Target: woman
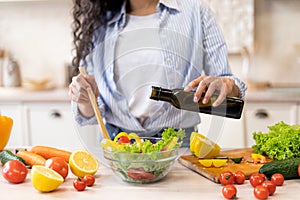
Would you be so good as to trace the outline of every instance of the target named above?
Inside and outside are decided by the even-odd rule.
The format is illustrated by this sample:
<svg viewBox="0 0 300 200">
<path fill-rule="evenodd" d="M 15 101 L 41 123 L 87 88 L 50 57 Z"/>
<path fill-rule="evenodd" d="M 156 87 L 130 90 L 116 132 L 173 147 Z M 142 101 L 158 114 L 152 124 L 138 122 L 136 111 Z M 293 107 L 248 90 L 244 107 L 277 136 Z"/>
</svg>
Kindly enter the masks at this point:
<svg viewBox="0 0 300 200">
<path fill-rule="evenodd" d="M 218 25 L 210 9 L 200 0 L 80 0 L 75 0 L 74 9 L 74 42 L 76 49 L 76 54 L 73 60 L 73 64 L 77 69 L 79 65 L 85 66 L 89 75 L 79 75 L 73 78 L 69 91 L 73 104 L 76 121 L 81 125 L 96 123 L 96 119 L 86 91 L 90 89 L 95 93 L 100 111 L 106 122 L 106 127 L 112 138 L 120 131 L 137 132 L 141 136 L 152 136 L 157 134 L 167 127 L 181 128 L 185 129 L 187 135 L 186 146 L 190 134 L 200 122 L 199 114 L 176 109 L 169 104 L 155 101 L 149 99 L 150 91 L 152 85 L 168 88 L 183 88 L 187 91 L 195 90 L 194 97 L 196 103 L 199 99 L 201 94 L 205 92 L 203 103 L 207 103 L 213 93 L 218 93 L 218 97 L 213 106 L 218 106 L 227 96 L 244 97 L 246 88 L 245 84 L 232 74 L 228 65 L 226 45 Z"/>
</svg>

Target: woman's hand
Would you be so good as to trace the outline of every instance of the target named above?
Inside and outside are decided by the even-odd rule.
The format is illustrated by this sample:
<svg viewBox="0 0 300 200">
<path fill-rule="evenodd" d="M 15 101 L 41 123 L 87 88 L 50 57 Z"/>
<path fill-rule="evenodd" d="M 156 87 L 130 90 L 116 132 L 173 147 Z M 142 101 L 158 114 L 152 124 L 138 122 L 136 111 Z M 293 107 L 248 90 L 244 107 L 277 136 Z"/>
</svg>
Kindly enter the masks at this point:
<svg viewBox="0 0 300 200">
<path fill-rule="evenodd" d="M 210 98 L 214 93 L 218 93 L 218 97 L 216 101 L 213 104 L 214 108 L 215 107 L 219 105 L 225 100 L 226 96 L 237 97 L 239 96 L 239 90 L 237 86 L 235 84 L 234 80 L 224 77 L 205 76 L 201 76 L 193 80 L 186 86 L 184 90 L 188 92 L 197 87 L 197 88 L 194 95 L 194 102 L 198 102 L 202 95 L 202 93 L 205 93 L 202 103 L 207 104 L 208 103 Z"/>
<path fill-rule="evenodd" d="M 94 76 L 90 75 L 82 75 L 80 74 L 72 78 L 72 81 L 69 86 L 69 95 L 71 98 L 71 100 L 77 103 L 80 113 L 85 117 L 92 117 L 94 114 L 93 108 L 89 98 L 87 90 L 92 90 L 96 97 L 99 96 L 99 92 L 96 81 L 95 82 Z"/>
</svg>

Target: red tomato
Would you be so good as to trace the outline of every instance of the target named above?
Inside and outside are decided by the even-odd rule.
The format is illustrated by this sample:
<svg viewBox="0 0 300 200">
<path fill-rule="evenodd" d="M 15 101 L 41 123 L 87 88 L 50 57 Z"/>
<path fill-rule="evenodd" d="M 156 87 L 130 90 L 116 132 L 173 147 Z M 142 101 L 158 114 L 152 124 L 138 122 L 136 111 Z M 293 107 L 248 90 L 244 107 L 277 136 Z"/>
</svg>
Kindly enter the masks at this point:
<svg viewBox="0 0 300 200">
<path fill-rule="evenodd" d="M 298 174 L 300 177 L 300 163 L 298 166 Z"/>
<path fill-rule="evenodd" d="M 254 190 L 254 195 L 257 199 L 262 200 L 263 200 L 267 199 L 269 195 L 269 191 L 268 188 L 261 186 L 263 185 L 259 185 L 255 187 Z"/>
<path fill-rule="evenodd" d="M 260 174 L 256 173 L 251 175 L 249 181 L 250 179 L 250 184 L 254 187 L 255 187 L 262 184 L 265 180 L 265 175 Z"/>
<path fill-rule="evenodd" d="M 228 171 L 225 171 L 221 173 L 219 177 L 219 179 L 220 183 L 224 185 L 233 184 L 234 182 L 234 176 L 232 172 Z"/>
<path fill-rule="evenodd" d="M 277 186 L 282 186 L 284 182 L 284 176 L 283 175 L 279 173 L 276 173 L 271 176 L 271 181 Z"/>
<path fill-rule="evenodd" d="M 78 178 L 73 181 L 73 185 L 76 190 L 79 191 L 84 191 L 86 187 L 86 183 L 85 180 L 78 177 Z"/>
<path fill-rule="evenodd" d="M 234 176 L 235 181 L 234 182 L 238 184 L 243 184 L 245 181 L 246 177 L 244 173 L 240 171 L 235 172 L 234 173 L 233 172 Z"/>
<path fill-rule="evenodd" d="M 130 143 L 130 141 L 128 137 L 126 136 L 120 136 L 119 140 L 118 138 L 118 143 L 121 144 L 126 143 Z"/>
<path fill-rule="evenodd" d="M 47 159 L 45 163 L 45 166 L 52 169 L 57 172 L 65 179 L 67 177 L 69 169 L 68 166 L 69 168 L 68 164 L 63 158 L 59 157 L 54 157 Z"/>
<path fill-rule="evenodd" d="M 86 175 L 82 178 L 85 180 L 87 186 L 89 187 L 94 185 L 95 181 L 95 177 L 92 175 Z"/>
<path fill-rule="evenodd" d="M 235 199 L 237 194 L 237 190 L 235 186 L 230 184 L 229 185 L 225 185 L 222 189 L 222 193 L 225 198 L 228 199 Z"/>
<path fill-rule="evenodd" d="M 271 181 L 264 181 L 262 184 L 263 187 L 267 187 L 269 191 L 269 194 L 270 196 L 274 194 L 276 190 L 276 185 Z"/>
<path fill-rule="evenodd" d="M 28 173 L 28 169 L 26 167 L 21 161 L 17 160 L 11 160 L 7 162 L 6 162 L 3 167 L 2 170 L 2 174 L 3 176 L 8 182 L 18 184 L 16 183 L 21 183 L 25 180 Z"/>
<path fill-rule="evenodd" d="M 267 180 L 267 178 L 265 174 L 261 173 L 260 175 L 266 180 Z"/>
</svg>

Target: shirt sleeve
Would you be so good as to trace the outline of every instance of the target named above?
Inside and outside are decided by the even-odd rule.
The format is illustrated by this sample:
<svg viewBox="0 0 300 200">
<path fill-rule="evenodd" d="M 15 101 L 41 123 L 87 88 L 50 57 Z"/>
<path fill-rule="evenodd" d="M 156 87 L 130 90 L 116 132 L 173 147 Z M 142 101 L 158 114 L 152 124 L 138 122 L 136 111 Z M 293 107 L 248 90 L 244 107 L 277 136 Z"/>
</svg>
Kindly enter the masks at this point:
<svg viewBox="0 0 300 200">
<path fill-rule="evenodd" d="M 227 46 L 220 27 L 219 26 L 213 13 L 209 7 L 204 7 L 202 14 L 203 38 L 203 49 L 204 57 L 203 61 L 204 71 L 206 75 L 214 76 L 219 77 L 227 77 L 233 79 L 235 83 L 239 89 L 241 99 L 244 98 L 247 87 L 245 83 L 237 77 L 232 74 L 228 61 L 228 55 Z"/>
<path fill-rule="evenodd" d="M 95 115 L 89 118 L 85 117 L 79 112 L 78 107 L 76 102 L 71 101 L 71 109 L 74 116 L 75 121 L 81 126 L 97 124 L 97 120 Z M 104 111 L 104 104 L 99 96 L 97 99 L 98 108 L 100 111 L 101 115 L 103 115 Z"/>
<path fill-rule="evenodd" d="M 81 126 L 97 124 L 97 120 L 95 115 L 89 118 L 85 117 L 79 112 L 77 103 L 72 101 L 71 102 L 71 109 L 74 116 L 75 121 Z M 86 63 L 87 67 L 86 68 L 87 74 L 93 74 L 93 65 L 92 58 L 91 54 L 86 57 Z M 98 108 L 102 116 L 104 116 L 105 108 L 104 103 L 100 97 L 99 95 L 97 98 L 97 102 Z"/>
</svg>

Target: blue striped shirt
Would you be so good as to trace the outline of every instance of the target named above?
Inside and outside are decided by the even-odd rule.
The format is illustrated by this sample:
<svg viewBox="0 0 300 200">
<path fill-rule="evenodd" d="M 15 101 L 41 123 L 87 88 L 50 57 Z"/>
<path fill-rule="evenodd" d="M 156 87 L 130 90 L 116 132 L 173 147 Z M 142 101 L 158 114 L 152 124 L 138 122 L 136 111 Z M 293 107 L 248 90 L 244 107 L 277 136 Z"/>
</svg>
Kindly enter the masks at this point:
<svg viewBox="0 0 300 200">
<path fill-rule="evenodd" d="M 183 88 L 192 80 L 204 74 L 212 76 L 233 78 L 240 91 L 241 97 L 245 96 L 246 85 L 239 79 L 233 75 L 228 65 L 227 52 L 227 48 L 220 29 L 212 12 L 209 7 L 200 0 L 160 0 L 157 7 L 157 11 L 159 15 L 159 39 L 163 61 L 162 65 L 167 69 L 168 88 Z M 115 49 L 119 32 L 123 29 L 126 24 L 126 10 L 124 4 L 120 12 L 113 17 L 107 24 L 99 29 L 95 34 L 95 47 L 93 51 L 87 58 L 87 72 L 94 75 L 100 91 L 100 96 L 96 99 L 102 115 L 107 122 L 121 128 L 133 131 L 142 136 L 155 132 L 167 127 L 184 128 L 195 126 L 200 123 L 200 118 L 198 113 L 180 110 L 177 109 L 168 103 L 161 102 L 161 107 L 151 116 L 141 124 L 130 112 L 126 98 L 118 89 L 114 80 L 114 73 Z M 97 123 L 95 116 L 88 119 L 80 115 L 77 109 L 77 105 L 73 101 L 72 106 L 75 113 L 76 120 L 80 125 L 93 124 Z"/>
</svg>

